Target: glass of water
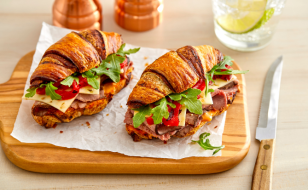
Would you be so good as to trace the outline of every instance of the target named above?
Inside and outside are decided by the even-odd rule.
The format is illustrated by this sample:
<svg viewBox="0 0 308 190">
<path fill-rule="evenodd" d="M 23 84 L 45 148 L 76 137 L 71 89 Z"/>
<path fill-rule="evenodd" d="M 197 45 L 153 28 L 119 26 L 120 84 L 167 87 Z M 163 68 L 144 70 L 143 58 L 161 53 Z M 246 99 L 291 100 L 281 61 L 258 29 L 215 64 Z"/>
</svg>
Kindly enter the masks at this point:
<svg viewBox="0 0 308 190">
<path fill-rule="evenodd" d="M 241 51 L 253 51 L 261 49 L 268 45 L 272 37 L 274 32 L 283 8 L 285 4 L 285 0 L 212 0 L 213 4 L 214 20 L 215 29 L 215 33 L 220 42 L 229 48 Z"/>
</svg>

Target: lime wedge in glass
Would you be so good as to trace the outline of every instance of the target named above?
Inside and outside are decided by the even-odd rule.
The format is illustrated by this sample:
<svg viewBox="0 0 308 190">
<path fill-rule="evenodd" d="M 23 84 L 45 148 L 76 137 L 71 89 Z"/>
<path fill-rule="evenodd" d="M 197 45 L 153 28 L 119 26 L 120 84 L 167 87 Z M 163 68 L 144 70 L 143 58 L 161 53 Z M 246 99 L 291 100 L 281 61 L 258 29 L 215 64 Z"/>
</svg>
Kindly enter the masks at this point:
<svg viewBox="0 0 308 190">
<path fill-rule="evenodd" d="M 265 11 L 266 7 L 267 0 L 249 0 L 251 1 L 244 0 L 240 0 L 233 4 L 228 4 L 226 5 L 230 7 L 231 13 L 226 14 L 217 18 L 216 20 L 219 25 L 225 30 L 231 33 L 241 34 L 249 32 L 255 29 L 259 28 L 267 22 L 272 16 L 274 12 L 274 8 L 271 8 Z"/>
</svg>

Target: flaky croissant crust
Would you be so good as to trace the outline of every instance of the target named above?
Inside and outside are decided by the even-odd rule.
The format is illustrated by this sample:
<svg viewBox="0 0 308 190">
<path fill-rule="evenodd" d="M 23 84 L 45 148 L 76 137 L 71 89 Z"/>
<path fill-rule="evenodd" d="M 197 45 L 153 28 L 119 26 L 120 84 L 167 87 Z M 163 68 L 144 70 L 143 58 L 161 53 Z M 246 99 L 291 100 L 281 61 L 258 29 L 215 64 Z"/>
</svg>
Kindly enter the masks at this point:
<svg viewBox="0 0 308 190">
<path fill-rule="evenodd" d="M 205 79 L 205 74 L 213 68 L 213 66 L 219 63 L 223 60 L 223 54 L 212 46 L 204 45 L 202 46 L 186 46 L 174 51 L 170 51 L 159 58 L 146 68 L 138 82 L 129 96 L 127 104 L 129 108 L 138 108 L 141 106 L 149 104 L 157 101 L 171 93 L 180 93 L 195 85 L 199 79 Z"/>
<path fill-rule="evenodd" d="M 79 33 L 75 32 L 71 32 L 54 44 L 47 49 L 42 58 L 38 66 L 31 76 L 30 81 L 31 87 L 37 87 L 42 83 L 51 81 L 54 82 L 58 82 L 63 80 L 67 77 L 76 72 L 82 73 L 91 69 L 100 64 L 102 60 L 106 59 L 107 56 L 111 54 L 116 53 L 123 43 L 122 39 L 120 35 L 116 33 L 112 33 L 104 32 L 98 30 L 92 29 L 94 30 L 86 30 Z"/>
</svg>

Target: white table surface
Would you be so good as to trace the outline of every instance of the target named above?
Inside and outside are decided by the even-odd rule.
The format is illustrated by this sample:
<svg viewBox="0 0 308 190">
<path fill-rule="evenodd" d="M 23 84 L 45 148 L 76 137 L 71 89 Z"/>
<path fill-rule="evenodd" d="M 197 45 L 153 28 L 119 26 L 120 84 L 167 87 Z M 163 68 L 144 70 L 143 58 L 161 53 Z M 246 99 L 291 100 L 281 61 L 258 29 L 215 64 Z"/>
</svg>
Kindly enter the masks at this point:
<svg viewBox="0 0 308 190">
<path fill-rule="evenodd" d="M 68 174 L 42 174 L 25 171 L 12 164 L 0 149 L 0 189 L 148 189 L 194 189 L 198 190 L 203 189 L 250 189 L 253 169 L 260 143 L 254 139 L 264 79 L 269 65 L 280 55 L 284 55 L 284 64 L 280 94 L 278 125 L 274 163 L 273 184 L 273 189 L 308 189 L 308 85 L 308 19 L 307 2 L 303 0 L 288 1 L 282 15 L 274 37 L 270 45 L 262 50 L 250 53 L 237 52 L 224 47 L 215 36 L 213 28 L 213 18 L 210 0 L 165 0 L 163 23 L 157 28 L 147 32 L 137 33 L 124 30 L 115 23 L 113 17 L 113 0 L 102 0 L 103 10 L 104 30 L 117 32 L 121 34 L 125 42 L 146 47 L 169 48 L 177 48 L 187 45 L 198 45 L 207 44 L 215 47 L 236 60 L 243 70 L 249 69 L 251 71 L 246 74 L 248 111 L 251 133 L 251 148 L 245 159 L 236 167 L 223 173 L 207 175 L 102 175 Z M 0 0 L 0 83 L 7 82 L 16 64 L 21 57 L 35 48 L 43 21 L 52 24 L 51 12 L 53 0 Z"/>
</svg>

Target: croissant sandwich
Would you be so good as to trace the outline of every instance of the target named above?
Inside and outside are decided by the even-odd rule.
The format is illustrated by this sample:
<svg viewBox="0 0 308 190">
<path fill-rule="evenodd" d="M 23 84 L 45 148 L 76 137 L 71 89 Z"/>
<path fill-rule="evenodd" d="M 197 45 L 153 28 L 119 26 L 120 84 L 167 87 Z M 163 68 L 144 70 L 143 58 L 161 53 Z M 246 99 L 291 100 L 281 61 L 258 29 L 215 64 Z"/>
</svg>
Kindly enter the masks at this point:
<svg viewBox="0 0 308 190">
<path fill-rule="evenodd" d="M 23 98 L 30 100 L 35 100 L 32 110 L 32 116 L 37 123 L 48 128 L 55 127 L 57 123 L 68 122 L 83 115 L 91 115 L 99 112 L 104 109 L 113 96 L 128 84 L 131 78 L 131 73 L 133 69 L 133 63 L 127 55 L 138 52 L 139 48 L 127 50 L 125 52 L 123 42 L 120 35 L 112 32 L 110 33 L 97 30 L 86 30 L 79 33 L 75 32 L 71 32 L 54 44 L 49 47 L 44 54 L 38 66 L 33 73 L 30 79 L 30 87 Z"/>
<path fill-rule="evenodd" d="M 127 101 L 128 109 L 125 115 L 126 130 L 132 137 L 134 141 L 139 141 L 143 139 L 149 139 L 158 138 L 163 141 L 167 141 L 172 137 L 185 137 L 193 134 L 207 122 L 211 121 L 213 117 L 218 115 L 227 110 L 240 90 L 236 76 L 233 74 L 243 74 L 249 71 L 232 70 L 233 61 L 229 56 L 225 56 L 218 50 L 210 46 L 205 45 L 196 47 L 190 46 L 186 46 L 174 51 L 170 51 L 159 58 L 146 68 L 137 84 L 134 88 Z"/>
</svg>

